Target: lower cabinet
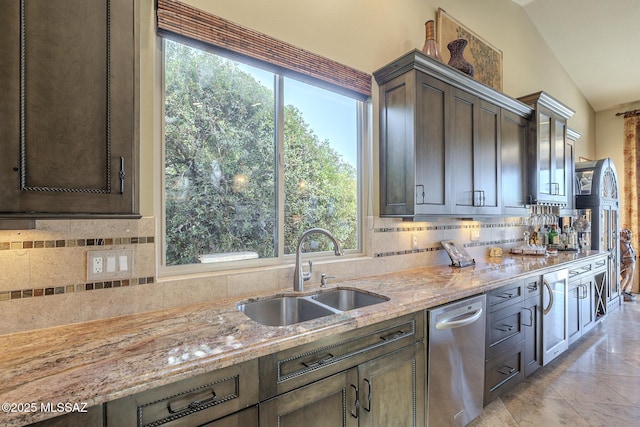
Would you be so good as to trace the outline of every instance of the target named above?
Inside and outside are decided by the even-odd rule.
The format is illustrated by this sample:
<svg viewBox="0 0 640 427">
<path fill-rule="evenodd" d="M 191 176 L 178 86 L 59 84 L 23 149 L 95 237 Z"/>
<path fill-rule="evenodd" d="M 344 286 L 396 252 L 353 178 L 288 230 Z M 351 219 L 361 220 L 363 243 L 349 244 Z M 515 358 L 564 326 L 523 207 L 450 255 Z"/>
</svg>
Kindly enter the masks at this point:
<svg viewBox="0 0 640 427">
<path fill-rule="evenodd" d="M 485 369 L 485 379 L 484 402 L 485 406 L 501 394 L 511 389 L 524 379 L 524 361 L 523 356 L 524 346 L 524 342 L 521 342 L 508 349 L 486 362 Z"/>
<path fill-rule="evenodd" d="M 256 408 L 259 390 L 258 361 L 252 360 L 168 385 L 109 402 L 105 405 L 107 426 L 128 427 L 169 425 L 174 426 L 198 426 L 205 425 L 218 427 L 245 426 L 257 425 L 258 415 Z"/>
<path fill-rule="evenodd" d="M 536 371 L 542 366 L 542 304 L 539 292 L 538 295 L 525 299 L 523 309 L 523 313 L 524 347 L 523 353 L 524 363 L 524 374 L 525 378 L 529 376 Z"/>
<path fill-rule="evenodd" d="M 501 394 L 507 391 L 541 367 L 542 322 L 541 278 L 538 274 L 515 281 L 500 288 L 487 292 L 488 309 L 486 333 L 486 348 L 484 405 L 486 405 Z"/>
<path fill-rule="evenodd" d="M 598 318 L 598 298 L 602 293 L 598 288 L 598 278 L 606 275 L 606 268 L 602 271 L 596 270 L 596 263 L 588 263 L 568 271 L 575 274 L 569 282 L 568 291 L 568 328 L 569 344 L 573 343 L 594 327 Z"/>
<path fill-rule="evenodd" d="M 417 343 L 413 345 L 362 364 L 350 369 L 278 396 L 260 404 L 260 427 L 287 427 L 310 426 L 316 427 L 359 426 L 424 426 L 425 352 L 423 343 Z"/>
</svg>

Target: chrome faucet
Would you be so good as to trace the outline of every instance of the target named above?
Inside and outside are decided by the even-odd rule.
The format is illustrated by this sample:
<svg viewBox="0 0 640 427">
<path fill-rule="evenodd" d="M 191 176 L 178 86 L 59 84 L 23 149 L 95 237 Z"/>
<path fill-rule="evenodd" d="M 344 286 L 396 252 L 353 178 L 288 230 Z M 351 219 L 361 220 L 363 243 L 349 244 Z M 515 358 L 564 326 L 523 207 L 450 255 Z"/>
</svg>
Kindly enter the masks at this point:
<svg viewBox="0 0 640 427">
<path fill-rule="evenodd" d="M 299 292 L 304 291 L 304 281 L 311 279 L 312 267 L 312 262 L 309 260 L 309 269 L 307 272 L 303 271 L 301 263 L 302 253 L 302 244 L 305 238 L 312 234 L 323 234 L 333 241 L 334 249 L 335 256 L 342 256 L 343 252 L 340 244 L 333 235 L 333 234 L 326 230 L 321 228 L 313 228 L 304 232 L 299 239 L 296 250 L 296 260 L 294 274 L 294 283 L 293 287 L 294 291 Z"/>
</svg>

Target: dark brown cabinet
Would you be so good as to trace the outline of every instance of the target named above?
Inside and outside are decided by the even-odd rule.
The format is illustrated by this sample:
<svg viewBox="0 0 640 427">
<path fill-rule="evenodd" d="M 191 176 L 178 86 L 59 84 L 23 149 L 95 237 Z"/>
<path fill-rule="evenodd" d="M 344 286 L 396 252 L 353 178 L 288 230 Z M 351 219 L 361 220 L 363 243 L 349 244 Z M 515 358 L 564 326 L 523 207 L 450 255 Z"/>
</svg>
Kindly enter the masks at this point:
<svg viewBox="0 0 640 427">
<path fill-rule="evenodd" d="M 411 346 L 362 364 L 356 367 L 278 396 L 260 404 L 260 427 L 295 427 L 303 425 L 312 425 L 316 427 L 355 426 L 417 426 L 424 425 L 424 343 L 417 343 Z"/>
<path fill-rule="evenodd" d="M 529 214 L 527 202 L 527 182 L 526 177 L 528 129 L 528 119 L 504 110 L 501 116 L 501 127 L 500 131 L 501 141 L 501 178 L 503 209 L 504 215 L 525 216 Z"/>
<path fill-rule="evenodd" d="M 249 361 L 143 392 L 106 403 L 105 419 L 107 426 L 126 427 L 130 426 L 151 425 L 194 426 L 209 425 L 219 427 L 257 425 L 258 417 L 257 407 L 259 395 L 258 360 Z"/>
<path fill-rule="evenodd" d="M 558 206 L 564 209 L 573 209 L 574 205 L 573 194 L 573 178 L 574 174 L 573 151 L 573 143 L 567 137 L 567 121 L 575 112 L 544 92 L 539 92 L 519 98 L 522 102 L 533 107 L 535 111 L 530 124 L 530 135 L 528 147 L 528 203 L 533 204 L 544 204 Z"/>
<path fill-rule="evenodd" d="M 310 425 L 322 427 L 327 426 L 386 426 L 391 425 L 420 426 L 425 424 L 426 351 L 423 338 L 425 325 L 424 311 L 326 338 L 260 358 L 260 427 Z"/>
<path fill-rule="evenodd" d="M 505 128 L 508 148 L 522 144 L 523 132 L 511 129 L 502 117 L 510 114 L 526 119 L 531 115 L 531 108 L 470 78 L 454 69 L 415 50 L 373 73 L 380 89 L 380 171 L 380 216 L 410 219 L 433 216 L 447 216 L 468 217 L 504 214 L 503 200 L 502 160 L 506 155 L 501 146 Z M 522 206 L 522 194 L 509 183 L 509 204 L 516 198 L 518 207 Z M 513 172 L 512 168 L 523 170 L 523 165 L 510 157 L 509 171 Z"/>
<path fill-rule="evenodd" d="M 524 290 L 525 298 L 523 304 L 523 310 L 522 319 L 524 334 L 524 347 L 523 354 L 524 374 L 525 378 L 539 369 L 542 365 L 542 319 L 541 278 L 537 275 L 524 280 Z"/>
<path fill-rule="evenodd" d="M 138 216 L 138 203 L 136 190 L 138 155 L 138 16 L 139 2 L 131 0 L 24 0 L 20 1 L 5 1 L 0 4 L 0 51 L 4 52 L 0 68 L 0 84 L 3 101 L 0 106 L 0 218 L 18 218 L 98 216 Z"/>
<path fill-rule="evenodd" d="M 573 343 L 594 327 L 599 318 L 598 313 L 598 294 L 597 283 L 601 273 L 606 273 L 606 269 L 600 268 L 607 265 L 602 258 L 595 261 L 577 265 L 569 269 L 568 301 L 567 320 L 568 327 L 569 345 Z"/>
<path fill-rule="evenodd" d="M 451 164 L 449 177 L 454 194 L 454 204 L 451 214 L 464 215 L 501 214 L 500 182 L 500 108 L 460 90 L 454 90 L 452 98 L 452 117 Z"/>
</svg>

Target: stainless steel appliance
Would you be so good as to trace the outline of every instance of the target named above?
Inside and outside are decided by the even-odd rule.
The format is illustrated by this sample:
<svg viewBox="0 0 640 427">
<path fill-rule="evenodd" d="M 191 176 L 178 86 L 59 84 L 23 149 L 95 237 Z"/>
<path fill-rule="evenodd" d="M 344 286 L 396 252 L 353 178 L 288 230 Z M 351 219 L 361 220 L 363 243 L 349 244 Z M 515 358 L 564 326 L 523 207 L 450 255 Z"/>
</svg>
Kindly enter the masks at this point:
<svg viewBox="0 0 640 427">
<path fill-rule="evenodd" d="M 427 368 L 427 425 L 432 427 L 447 426 L 464 426 L 480 414 L 483 406 L 485 343 L 485 317 L 486 295 L 481 295 L 441 306 L 428 311 L 429 333 L 429 342 Z"/>
<path fill-rule="evenodd" d="M 568 270 L 564 269 L 551 273 L 543 274 L 542 303 L 543 314 L 542 321 L 542 338 L 543 346 L 542 365 L 546 365 L 568 348 Z"/>
</svg>

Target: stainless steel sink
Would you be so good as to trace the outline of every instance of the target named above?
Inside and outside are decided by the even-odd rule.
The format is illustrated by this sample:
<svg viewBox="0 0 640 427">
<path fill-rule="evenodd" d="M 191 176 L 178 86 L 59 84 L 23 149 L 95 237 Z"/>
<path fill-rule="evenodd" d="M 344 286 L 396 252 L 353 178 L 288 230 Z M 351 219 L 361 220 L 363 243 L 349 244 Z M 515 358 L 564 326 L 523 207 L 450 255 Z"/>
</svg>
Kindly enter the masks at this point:
<svg viewBox="0 0 640 427">
<path fill-rule="evenodd" d="M 351 289 L 345 289 L 337 288 L 332 290 L 327 291 L 311 296 L 316 300 L 322 303 L 342 311 L 346 311 L 384 302 L 389 300 L 389 298 L 378 295 L 370 294 L 362 291 Z"/>
<path fill-rule="evenodd" d="M 275 296 L 267 299 L 237 304 L 237 308 L 258 323 L 269 326 L 285 326 L 330 315 L 387 301 L 390 300 L 383 296 L 370 294 L 352 289 L 337 288 L 312 295 L 302 296 Z"/>
<path fill-rule="evenodd" d="M 269 326 L 285 326 L 334 314 L 335 312 L 304 297 L 286 296 L 278 296 L 268 299 L 251 302 L 238 305 L 238 309 L 257 322 Z"/>
</svg>

